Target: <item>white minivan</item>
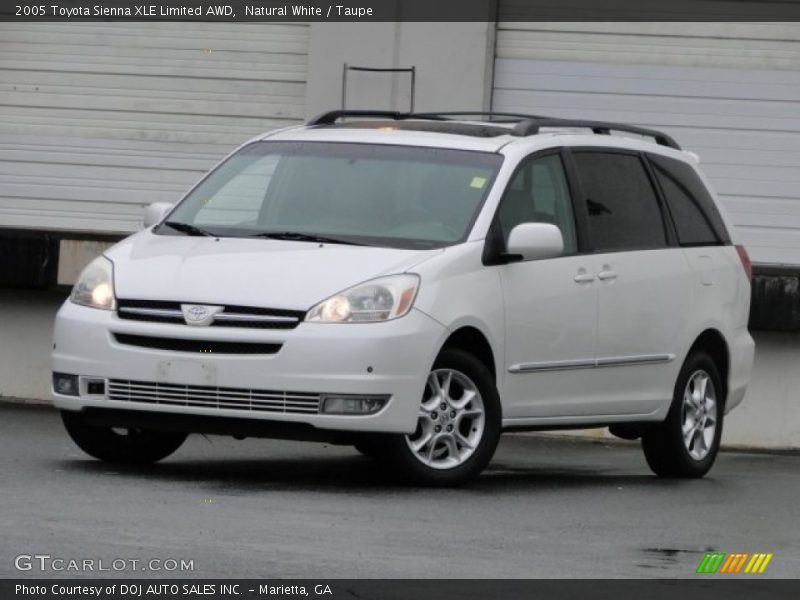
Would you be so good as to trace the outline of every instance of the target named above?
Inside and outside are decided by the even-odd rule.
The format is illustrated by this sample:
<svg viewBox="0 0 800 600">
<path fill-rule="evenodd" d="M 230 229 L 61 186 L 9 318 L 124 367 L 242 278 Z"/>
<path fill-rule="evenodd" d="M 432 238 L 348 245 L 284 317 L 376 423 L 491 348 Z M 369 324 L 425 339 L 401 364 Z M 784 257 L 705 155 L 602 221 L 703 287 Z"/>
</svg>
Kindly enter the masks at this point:
<svg viewBox="0 0 800 600">
<path fill-rule="evenodd" d="M 88 454 L 108 462 L 151 463 L 172 454 L 191 432 L 349 443 L 420 484 L 458 484 L 477 476 L 491 459 L 502 431 L 609 427 L 616 436 L 641 440 L 649 466 L 660 476 L 698 477 L 709 471 L 719 448 L 724 415 L 742 401 L 751 371 L 755 344 L 748 332 L 751 264 L 693 156 L 662 132 L 619 124 L 503 114 L 415 114 L 372 111 L 331 111 L 300 126 L 267 133 L 241 146 L 212 170 L 176 205 L 150 205 L 143 230 L 117 244 L 86 267 L 56 319 L 52 360 L 54 401 L 73 440 Z"/>
</svg>

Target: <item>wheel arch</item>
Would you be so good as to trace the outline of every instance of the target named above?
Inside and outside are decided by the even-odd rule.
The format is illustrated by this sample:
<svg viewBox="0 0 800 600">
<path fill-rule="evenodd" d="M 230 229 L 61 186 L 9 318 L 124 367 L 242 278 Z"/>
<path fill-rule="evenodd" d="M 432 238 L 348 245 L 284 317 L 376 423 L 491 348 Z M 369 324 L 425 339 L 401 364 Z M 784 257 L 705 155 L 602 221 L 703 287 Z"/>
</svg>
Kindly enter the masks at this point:
<svg viewBox="0 0 800 600">
<path fill-rule="evenodd" d="M 729 385 L 730 363 L 730 352 L 727 341 L 721 332 L 714 328 L 708 328 L 698 335 L 689 350 L 687 356 L 698 350 L 703 350 L 713 359 L 717 367 L 723 387 L 723 397 L 727 401 Z"/>
<path fill-rule="evenodd" d="M 450 334 L 444 342 L 440 351 L 446 348 L 457 348 L 471 353 L 483 363 L 489 370 L 496 384 L 497 384 L 497 371 L 495 355 L 493 348 L 486 335 L 479 329 L 470 325 L 465 325 L 457 329 Z"/>
</svg>

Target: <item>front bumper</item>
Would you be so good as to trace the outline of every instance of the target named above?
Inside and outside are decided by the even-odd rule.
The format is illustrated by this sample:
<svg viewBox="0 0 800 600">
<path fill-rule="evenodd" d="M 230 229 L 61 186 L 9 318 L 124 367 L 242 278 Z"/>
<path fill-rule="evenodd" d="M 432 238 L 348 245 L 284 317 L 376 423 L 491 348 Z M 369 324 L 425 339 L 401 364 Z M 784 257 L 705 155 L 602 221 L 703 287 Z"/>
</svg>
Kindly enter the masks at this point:
<svg viewBox="0 0 800 600">
<path fill-rule="evenodd" d="M 52 360 L 52 371 L 97 379 L 145 383 L 170 388 L 171 384 L 199 390 L 228 390 L 269 391 L 290 399 L 298 395 L 323 395 L 389 396 L 388 402 L 379 412 L 366 415 L 340 415 L 231 407 L 181 405 L 174 397 L 169 402 L 110 399 L 107 384 L 103 395 L 91 394 L 83 387 L 78 397 L 53 393 L 53 404 L 60 409 L 76 411 L 91 408 L 221 417 L 306 424 L 316 428 L 342 431 L 411 433 L 414 429 L 427 375 L 447 332 L 443 326 L 420 311 L 412 310 L 406 317 L 383 323 L 361 324 L 327 324 L 301 323 L 294 330 L 192 327 L 186 325 L 122 320 L 114 312 L 78 306 L 67 300 L 56 316 Z M 251 343 L 278 343 L 282 347 L 276 354 L 201 354 L 136 347 L 119 343 L 114 334 Z"/>
</svg>

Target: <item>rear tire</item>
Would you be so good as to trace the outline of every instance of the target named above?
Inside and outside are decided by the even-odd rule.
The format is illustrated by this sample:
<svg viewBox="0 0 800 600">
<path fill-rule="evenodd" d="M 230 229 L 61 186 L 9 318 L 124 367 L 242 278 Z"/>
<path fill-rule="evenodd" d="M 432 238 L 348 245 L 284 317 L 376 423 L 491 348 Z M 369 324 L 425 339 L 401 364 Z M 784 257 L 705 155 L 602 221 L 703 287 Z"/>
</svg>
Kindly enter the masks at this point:
<svg viewBox="0 0 800 600">
<path fill-rule="evenodd" d="M 94 458 L 111 463 L 140 465 L 154 463 L 174 453 L 183 443 L 187 437 L 186 433 L 149 431 L 132 428 L 122 429 L 87 424 L 82 414 L 70 411 L 62 411 L 62 420 L 69 435 L 79 448 Z"/>
<path fill-rule="evenodd" d="M 486 366 L 473 355 L 462 350 L 446 348 L 440 353 L 427 380 L 426 389 L 421 402 L 416 432 L 409 435 L 390 435 L 385 438 L 387 457 L 399 471 L 404 478 L 420 485 L 435 486 L 451 486 L 463 484 L 477 477 L 490 461 L 495 451 L 501 431 L 501 405 L 494 378 Z"/>
<path fill-rule="evenodd" d="M 718 453 L 722 434 L 724 411 L 723 387 L 717 366 L 713 359 L 703 351 L 694 351 L 687 358 L 677 378 L 672 403 L 666 421 L 646 431 L 642 437 L 642 445 L 647 462 L 653 472 L 660 477 L 685 478 L 699 478 L 706 474 L 712 466 Z"/>
</svg>

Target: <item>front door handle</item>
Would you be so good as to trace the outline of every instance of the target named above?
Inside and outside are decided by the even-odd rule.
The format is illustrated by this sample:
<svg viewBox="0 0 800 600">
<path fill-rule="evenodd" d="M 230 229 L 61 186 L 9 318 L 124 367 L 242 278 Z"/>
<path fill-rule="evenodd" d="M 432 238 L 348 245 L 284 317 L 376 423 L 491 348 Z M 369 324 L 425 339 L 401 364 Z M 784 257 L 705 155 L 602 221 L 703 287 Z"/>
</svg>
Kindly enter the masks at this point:
<svg viewBox="0 0 800 600">
<path fill-rule="evenodd" d="M 599 280 L 603 281 L 616 279 L 618 276 L 617 272 L 612 270 L 605 270 L 600 272 L 597 276 Z"/>
<path fill-rule="evenodd" d="M 589 283 L 595 280 L 595 276 L 588 273 L 580 273 L 573 278 L 576 283 Z"/>
</svg>

